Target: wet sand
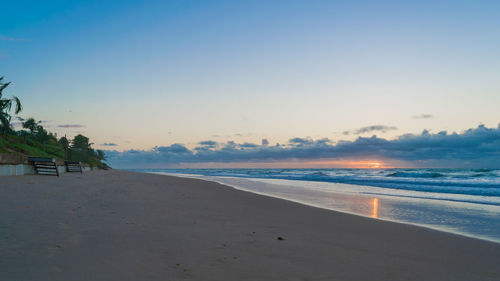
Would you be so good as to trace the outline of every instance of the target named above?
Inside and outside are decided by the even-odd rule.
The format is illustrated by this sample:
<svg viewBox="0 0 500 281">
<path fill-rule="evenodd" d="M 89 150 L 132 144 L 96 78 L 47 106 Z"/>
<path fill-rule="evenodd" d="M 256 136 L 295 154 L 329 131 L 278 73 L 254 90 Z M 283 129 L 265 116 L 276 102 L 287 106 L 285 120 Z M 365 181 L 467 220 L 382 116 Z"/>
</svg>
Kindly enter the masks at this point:
<svg viewBox="0 0 500 281">
<path fill-rule="evenodd" d="M 330 211 L 237 190 L 220 184 L 193 179 L 118 171 L 97 171 L 80 174 L 64 174 L 60 177 L 32 176 L 0 177 L 0 280 L 455 280 L 500 280 L 500 244 L 450 234 L 413 226 L 383 221 Z"/>
</svg>

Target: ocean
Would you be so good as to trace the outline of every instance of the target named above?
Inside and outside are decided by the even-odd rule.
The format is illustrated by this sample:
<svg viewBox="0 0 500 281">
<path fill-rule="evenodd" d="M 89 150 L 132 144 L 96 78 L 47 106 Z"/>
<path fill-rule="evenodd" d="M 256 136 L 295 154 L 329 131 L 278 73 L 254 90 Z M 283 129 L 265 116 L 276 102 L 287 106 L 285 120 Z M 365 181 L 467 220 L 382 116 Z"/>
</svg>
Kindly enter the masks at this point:
<svg viewBox="0 0 500 281">
<path fill-rule="evenodd" d="M 379 219 L 411 224 L 500 243 L 500 169 L 149 169 L 136 171 L 192 177 L 222 183 L 238 189 L 288 200 L 317 207 Z"/>
</svg>

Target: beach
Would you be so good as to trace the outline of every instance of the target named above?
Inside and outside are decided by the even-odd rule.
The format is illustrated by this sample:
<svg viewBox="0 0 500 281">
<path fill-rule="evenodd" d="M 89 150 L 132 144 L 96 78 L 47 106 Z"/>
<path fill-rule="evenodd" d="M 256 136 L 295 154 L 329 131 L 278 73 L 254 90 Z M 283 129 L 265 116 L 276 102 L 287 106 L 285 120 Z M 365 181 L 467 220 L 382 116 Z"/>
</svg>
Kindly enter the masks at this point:
<svg viewBox="0 0 500 281">
<path fill-rule="evenodd" d="M 112 170 L 83 173 L 64 174 L 60 177 L 34 176 L 0 177 L 0 280 L 500 280 L 500 244 L 419 227 L 374 219 L 317 208 L 239 190 L 209 181 L 161 175 Z"/>
</svg>

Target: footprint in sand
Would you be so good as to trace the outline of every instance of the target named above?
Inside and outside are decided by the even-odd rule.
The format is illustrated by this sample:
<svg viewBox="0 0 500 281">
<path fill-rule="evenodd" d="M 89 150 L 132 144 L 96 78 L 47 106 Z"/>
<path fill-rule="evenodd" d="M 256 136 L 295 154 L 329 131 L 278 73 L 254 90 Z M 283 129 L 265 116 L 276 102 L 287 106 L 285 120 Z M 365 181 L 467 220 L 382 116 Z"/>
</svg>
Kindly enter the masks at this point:
<svg viewBox="0 0 500 281">
<path fill-rule="evenodd" d="M 226 261 L 226 257 L 219 257 L 221 258 L 217 258 L 216 261 L 220 263 L 225 263 Z"/>
<path fill-rule="evenodd" d="M 63 230 L 67 230 L 71 229 L 71 226 L 68 224 L 63 222 L 59 222 L 58 225 L 59 229 Z"/>
<path fill-rule="evenodd" d="M 191 269 L 180 266 L 182 265 L 178 263 L 171 267 L 173 268 L 177 270 L 178 270 L 178 274 L 181 274 L 183 278 L 184 277 L 188 277 L 192 276 L 190 274 Z"/>
<path fill-rule="evenodd" d="M 50 247 L 48 247 L 48 253 L 47 257 L 50 258 L 54 257 L 57 252 L 58 251 L 63 247 L 60 245 L 54 245 Z"/>
<path fill-rule="evenodd" d="M 57 273 L 62 272 L 61 268 L 60 268 L 56 266 L 52 266 L 50 269 L 51 271 Z"/>
<path fill-rule="evenodd" d="M 71 235 L 67 241 L 69 241 L 67 242 L 73 245 L 80 244 L 81 239 L 80 236 L 81 235 L 75 234 L 73 235 Z"/>
</svg>

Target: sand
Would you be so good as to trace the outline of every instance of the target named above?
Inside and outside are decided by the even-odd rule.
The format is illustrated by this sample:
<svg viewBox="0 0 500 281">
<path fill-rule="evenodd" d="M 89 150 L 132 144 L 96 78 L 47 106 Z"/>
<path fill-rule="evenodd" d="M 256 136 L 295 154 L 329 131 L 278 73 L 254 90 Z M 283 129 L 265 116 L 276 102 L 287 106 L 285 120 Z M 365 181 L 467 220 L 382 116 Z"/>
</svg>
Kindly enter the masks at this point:
<svg viewBox="0 0 500 281">
<path fill-rule="evenodd" d="M 0 177 L 0 280 L 266 280 L 500 280 L 500 244 L 455 235 L 413 226 L 383 221 L 330 211 L 237 190 L 215 183 L 192 179 L 118 171 L 99 171 L 80 174 L 64 174 L 60 177 L 34 176 Z"/>
</svg>

